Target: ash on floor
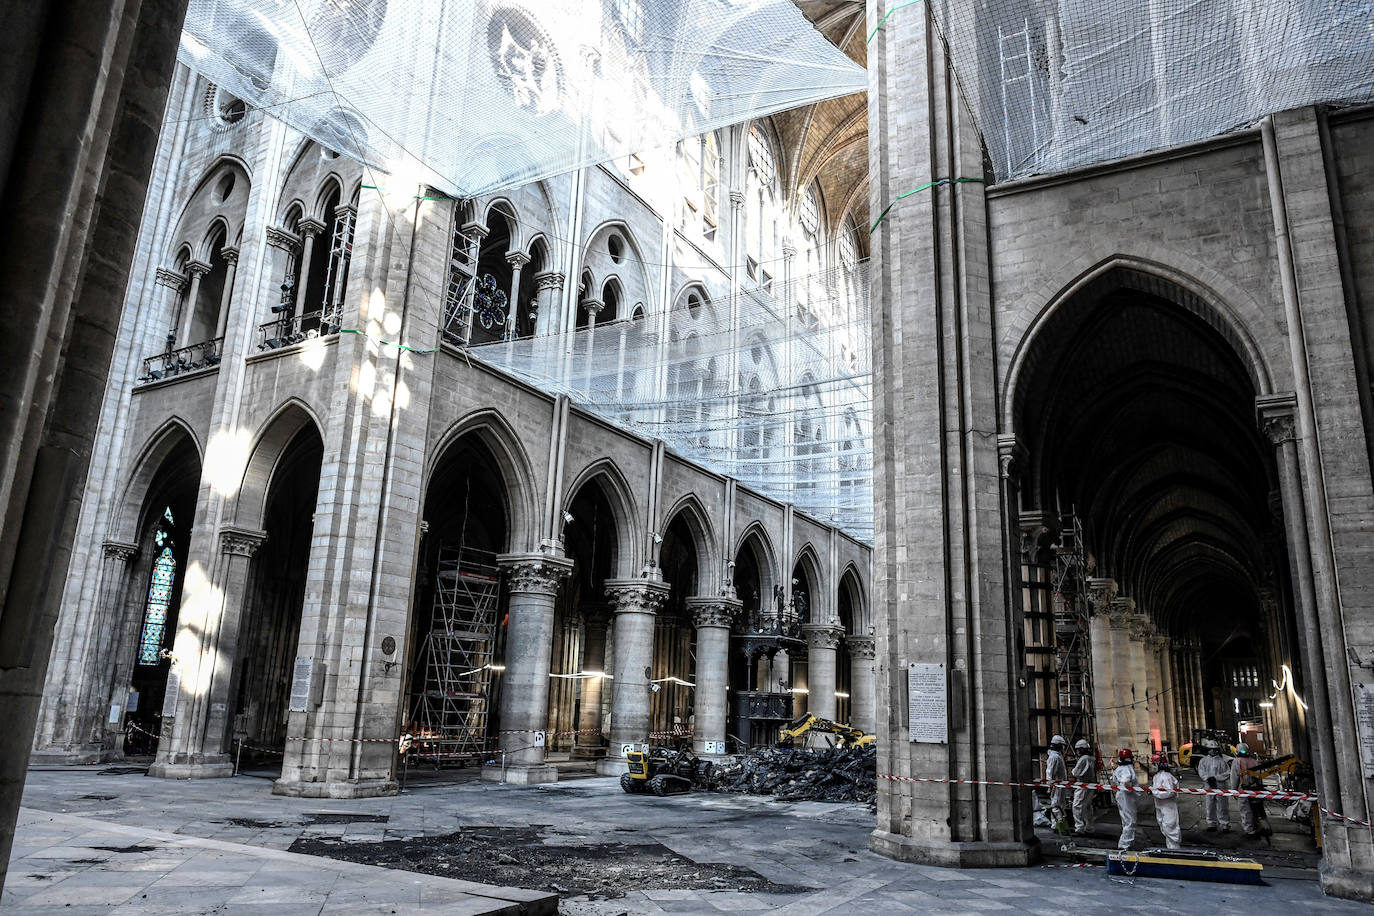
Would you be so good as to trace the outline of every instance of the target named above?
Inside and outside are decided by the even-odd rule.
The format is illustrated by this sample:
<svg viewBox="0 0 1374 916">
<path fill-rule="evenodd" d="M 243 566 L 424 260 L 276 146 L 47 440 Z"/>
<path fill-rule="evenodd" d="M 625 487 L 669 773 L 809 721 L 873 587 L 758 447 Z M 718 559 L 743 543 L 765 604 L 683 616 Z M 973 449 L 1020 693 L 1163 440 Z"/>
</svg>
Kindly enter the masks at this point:
<svg viewBox="0 0 1374 916">
<path fill-rule="evenodd" d="M 564 846 L 535 828 L 471 828 L 440 836 L 374 841 L 355 841 L 303 836 L 292 844 L 289 851 L 478 882 L 553 891 L 565 897 L 585 895 L 592 900 L 618 898 L 631 891 L 670 889 L 738 891 L 746 893 L 801 894 L 816 888 L 777 884 L 749 869 L 725 864 L 699 863 L 677 854 L 661 844 L 585 843 Z"/>
</svg>

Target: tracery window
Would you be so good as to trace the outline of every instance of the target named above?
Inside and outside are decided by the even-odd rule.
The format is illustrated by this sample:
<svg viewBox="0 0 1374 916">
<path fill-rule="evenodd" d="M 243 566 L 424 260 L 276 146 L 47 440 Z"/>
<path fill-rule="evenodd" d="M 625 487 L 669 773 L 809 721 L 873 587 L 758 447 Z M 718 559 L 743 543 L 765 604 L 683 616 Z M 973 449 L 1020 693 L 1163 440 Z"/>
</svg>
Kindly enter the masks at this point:
<svg viewBox="0 0 1374 916">
<path fill-rule="evenodd" d="M 157 665 L 161 660 L 161 652 L 166 633 L 168 613 L 170 607 L 177 565 L 172 549 L 171 527 L 174 523 L 171 510 L 166 508 L 154 537 L 155 545 L 159 552 L 153 564 L 146 600 L 138 654 L 138 665 Z"/>
<path fill-rule="evenodd" d="M 819 208 L 814 189 L 809 187 L 799 203 L 799 219 L 804 230 L 809 234 L 815 236 L 819 227 Z"/>
<path fill-rule="evenodd" d="M 759 176 L 764 185 L 771 189 L 776 181 L 776 165 L 771 145 L 765 133 L 755 124 L 750 128 L 749 137 L 749 165 Z"/>
<path fill-rule="evenodd" d="M 838 253 L 840 262 L 846 271 L 852 272 L 856 266 L 857 254 L 852 228 L 847 225 L 840 235 L 838 242 Z"/>
<path fill-rule="evenodd" d="M 615 0 L 615 7 L 616 13 L 625 29 L 627 36 L 633 41 L 642 43 L 644 35 L 644 17 L 642 3 L 638 0 Z"/>
</svg>

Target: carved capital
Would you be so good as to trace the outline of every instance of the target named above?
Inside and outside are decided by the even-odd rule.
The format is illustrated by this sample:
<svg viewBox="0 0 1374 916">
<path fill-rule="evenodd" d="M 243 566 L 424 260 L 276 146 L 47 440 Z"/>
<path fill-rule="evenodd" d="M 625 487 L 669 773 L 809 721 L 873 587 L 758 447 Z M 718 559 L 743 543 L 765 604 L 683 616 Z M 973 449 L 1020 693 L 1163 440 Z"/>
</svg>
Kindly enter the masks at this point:
<svg viewBox="0 0 1374 916">
<path fill-rule="evenodd" d="M 192 260 L 185 263 L 185 269 L 188 275 L 193 279 L 207 274 L 213 268 L 210 264 L 200 261 Z"/>
<path fill-rule="evenodd" d="M 470 222 L 462 225 L 460 230 L 463 234 L 473 238 L 479 242 L 489 234 L 490 230 L 483 224 L 476 222 Z"/>
<path fill-rule="evenodd" d="M 352 203 L 345 203 L 339 205 L 334 208 L 333 215 L 340 218 L 347 216 L 356 217 L 357 209 Z"/>
<path fill-rule="evenodd" d="M 874 660 L 876 653 L 875 637 L 852 636 L 848 638 L 847 642 L 852 660 Z"/>
<path fill-rule="evenodd" d="M 1131 637 L 1137 641 L 1146 642 L 1154 635 L 1155 630 L 1153 622 L 1147 614 L 1141 613 L 1135 613 L 1130 617 L 1128 624 Z"/>
<path fill-rule="evenodd" d="M 718 597 L 703 597 L 686 599 L 686 606 L 690 613 L 694 626 L 698 628 L 707 627 L 730 628 L 742 609 L 742 601 Z"/>
<path fill-rule="evenodd" d="M 528 555 L 503 555 L 498 557 L 498 564 L 507 572 L 507 588 L 512 593 L 529 593 L 550 596 L 556 595 L 560 580 L 572 571 L 573 561 L 567 558 L 549 555 L 532 554 Z"/>
<path fill-rule="evenodd" d="M 326 224 L 317 219 L 308 217 L 298 221 L 297 226 L 303 238 L 313 238 L 326 230 Z"/>
<path fill-rule="evenodd" d="M 824 624 L 804 624 L 802 629 L 808 644 L 808 648 L 813 651 L 821 649 L 836 650 L 844 639 L 845 633 L 843 627 Z"/>
<path fill-rule="evenodd" d="M 506 257 L 507 262 L 515 269 L 520 269 L 530 263 L 530 256 L 517 250 L 507 252 Z"/>
<path fill-rule="evenodd" d="M 131 562 L 138 556 L 138 549 L 136 545 L 113 541 L 107 541 L 102 544 L 102 552 L 105 557 L 122 562 L 126 564 Z"/>
<path fill-rule="evenodd" d="M 553 271 L 537 273 L 534 278 L 537 291 L 558 290 L 563 289 L 565 282 L 565 277 L 564 273 Z"/>
<path fill-rule="evenodd" d="M 302 238 L 284 229 L 276 227 L 267 227 L 265 235 L 267 244 L 271 246 L 293 254 L 300 250 Z"/>
<path fill-rule="evenodd" d="M 1167 649 L 1171 644 L 1170 639 L 1165 635 L 1156 632 L 1148 637 L 1147 644 L 1151 650 L 1157 651 Z"/>
<path fill-rule="evenodd" d="M 1290 394 L 1262 396 L 1256 399 L 1256 414 L 1261 430 L 1275 447 L 1289 441 L 1296 441 L 1296 428 L 1295 421 L 1296 397 Z"/>
<path fill-rule="evenodd" d="M 159 267 L 156 271 L 155 280 L 156 284 L 167 287 L 179 292 L 185 289 L 189 281 L 187 276 L 171 269 Z"/>
<path fill-rule="evenodd" d="M 789 242 L 785 242 L 781 248 L 782 253 L 785 260 L 791 260 L 795 258 L 798 252 L 797 248 Z"/>
<path fill-rule="evenodd" d="M 1016 436 L 1007 434 L 997 436 L 997 443 L 1001 478 L 1008 481 L 1020 477 L 1026 464 L 1027 452 Z"/>
<path fill-rule="evenodd" d="M 623 579 L 619 580 L 607 580 L 604 584 L 604 592 L 613 609 L 615 614 L 637 613 L 654 615 L 665 605 L 670 589 L 666 582 L 645 579 Z"/>
<path fill-rule="evenodd" d="M 251 558 L 266 539 L 266 532 L 259 530 L 226 526 L 221 529 L 220 535 L 221 551 L 226 554 Z"/>
<path fill-rule="evenodd" d="M 1135 611 L 1135 603 L 1133 599 L 1126 597 L 1113 599 L 1107 607 L 1111 625 L 1114 628 L 1126 628 Z"/>
<path fill-rule="evenodd" d="M 746 197 L 744 191 L 735 190 L 729 191 L 729 200 L 733 208 L 738 209 L 743 207 Z"/>
<path fill-rule="evenodd" d="M 1098 615 L 1108 614 L 1110 606 L 1118 594 L 1118 586 L 1115 580 L 1110 578 L 1094 577 L 1086 580 L 1089 603 L 1094 613 Z"/>
<path fill-rule="evenodd" d="M 581 305 L 591 317 L 595 318 L 604 307 L 605 303 L 601 300 L 593 298 L 582 299 Z"/>
<path fill-rule="evenodd" d="M 226 247 L 221 249 L 221 256 L 228 264 L 233 265 L 238 262 L 240 255 L 240 250 L 236 247 Z"/>
</svg>

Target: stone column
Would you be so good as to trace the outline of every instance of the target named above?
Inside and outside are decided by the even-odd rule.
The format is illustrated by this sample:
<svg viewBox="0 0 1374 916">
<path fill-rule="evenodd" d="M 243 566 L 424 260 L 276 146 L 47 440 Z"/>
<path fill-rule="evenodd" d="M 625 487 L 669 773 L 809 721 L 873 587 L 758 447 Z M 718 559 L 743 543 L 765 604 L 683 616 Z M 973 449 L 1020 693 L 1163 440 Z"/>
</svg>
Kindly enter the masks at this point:
<svg viewBox="0 0 1374 916">
<path fill-rule="evenodd" d="M 650 688 L 655 616 L 667 600 L 669 586 L 660 580 L 640 579 L 622 579 L 605 581 L 605 593 L 612 606 L 615 618 L 614 682 L 612 700 L 610 745 L 605 758 L 598 763 L 597 771 L 603 775 L 618 775 L 625 772 L 624 745 L 644 745 L 648 740 L 650 712 Z"/>
<path fill-rule="evenodd" d="M 507 339 L 514 339 L 517 334 L 518 308 L 518 299 L 522 270 L 530 261 L 529 256 L 519 251 L 511 251 L 506 254 L 506 259 L 512 268 L 512 278 L 510 291 L 508 299 L 508 309 L 506 335 Z"/>
<path fill-rule="evenodd" d="M 834 721 L 836 715 L 837 661 L 836 654 L 845 634 L 842 627 L 823 624 L 807 624 L 802 627 L 808 644 L 808 710 L 818 717 Z"/>
<path fill-rule="evenodd" d="M 500 715 L 500 760 L 482 769 L 481 779 L 525 785 L 557 781 L 557 769 L 546 763 L 549 682 L 556 598 L 560 580 L 572 570 L 572 559 L 547 555 L 502 555 L 497 561 L 508 573 L 508 623 L 499 707 Z"/>
<path fill-rule="evenodd" d="M 185 266 L 186 271 L 190 278 L 190 286 L 182 307 L 182 312 L 179 318 L 180 323 L 176 343 L 176 347 L 184 347 L 196 342 L 190 339 L 197 306 L 198 298 L 202 277 L 211 270 L 211 265 L 200 261 L 189 261 Z"/>
<path fill-rule="evenodd" d="M 219 339 L 224 337 L 227 324 L 240 252 L 237 248 L 228 247 L 221 250 L 221 256 L 226 260 L 226 275 L 213 338 Z"/>
<path fill-rule="evenodd" d="M 1107 724 L 1115 722 L 1115 711 L 1108 708 L 1115 705 L 1114 691 L 1115 679 L 1112 662 L 1110 610 L 1111 602 L 1117 597 L 1118 587 L 1114 579 L 1106 578 L 1089 578 L 1086 582 L 1089 604 L 1093 614 L 1090 620 L 1091 667 L 1093 683 L 1094 725 L 1096 739 L 1105 745 L 1110 743 L 1113 728 Z"/>
<path fill-rule="evenodd" d="M 1149 726 L 1152 740 L 1161 746 L 1167 742 L 1167 719 L 1165 708 L 1168 696 L 1163 663 L 1160 656 L 1167 650 L 1168 639 L 1155 632 L 1148 637 L 1146 642 L 1148 674 L 1150 683 Z"/>
<path fill-rule="evenodd" d="M 708 753 L 707 742 L 713 746 L 712 754 L 725 754 L 728 693 L 730 628 L 742 607 L 742 601 L 723 597 L 711 598 L 688 598 L 686 602 L 696 629 L 696 667 L 693 706 L 695 720 L 693 747 L 697 754 Z"/>
<path fill-rule="evenodd" d="M 1132 656 L 1130 645 L 1129 622 L 1134 606 L 1133 600 L 1129 598 L 1117 598 L 1112 601 L 1109 609 L 1111 662 L 1114 679 L 1107 709 L 1110 714 L 1110 731 L 1103 734 L 1101 739 L 1114 754 L 1117 749 L 1131 746 L 1134 727 L 1131 690 Z"/>
<path fill-rule="evenodd" d="M 547 336 L 555 330 L 558 304 L 565 280 L 563 272 L 547 271 L 535 275 L 537 311 L 535 330 L 536 336 Z"/>
<path fill-rule="evenodd" d="M 265 532 L 224 525 L 219 534 L 221 557 L 213 576 L 220 595 L 218 606 L 205 620 L 187 622 L 202 626 L 198 657 L 172 658 L 178 691 L 173 722 L 164 721 L 156 760 L 148 772 L 148 776 L 177 779 L 233 776 L 233 764 L 228 754 L 230 718 L 228 708 L 240 625 L 248 595 L 247 588 L 252 557 L 267 537 Z M 169 674 L 168 691 L 174 686 Z"/>
<path fill-rule="evenodd" d="M 604 301 L 594 298 L 586 298 L 582 303 L 588 314 L 586 357 L 584 384 L 584 391 L 590 393 L 592 376 L 597 361 L 594 346 L 597 317 L 604 306 Z"/>
<path fill-rule="evenodd" d="M 1160 634 L 1155 637 L 1153 644 L 1159 675 L 1158 687 L 1160 694 L 1158 711 L 1160 724 L 1160 740 L 1176 750 L 1178 746 L 1175 724 L 1176 719 L 1175 712 L 1176 693 L 1173 687 L 1173 681 L 1171 661 L 1171 641 L 1168 636 Z"/>
<path fill-rule="evenodd" d="M 297 282 L 297 312 L 310 311 L 312 303 L 307 300 L 308 288 L 313 257 L 313 250 L 317 237 L 327 228 L 322 221 L 312 218 L 300 219 L 297 227 L 304 240 Z"/>
<path fill-rule="evenodd" d="M 155 275 L 155 284 L 169 290 L 171 295 L 171 300 L 166 310 L 168 317 L 168 330 L 174 339 L 181 317 L 179 309 L 183 307 L 182 300 L 182 295 L 186 290 L 190 279 L 185 275 L 166 268 L 157 268 Z"/>
<path fill-rule="evenodd" d="M 874 669 L 875 648 L 873 636 L 858 637 L 854 636 L 847 639 L 851 663 L 851 682 L 850 687 L 851 715 L 849 724 L 870 734 L 875 733 L 876 725 L 876 703 Z"/>
<path fill-rule="evenodd" d="M 572 752 L 573 757 L 585 759 L 602 757 L 605 753 L 602 737 L 602 695 L 605 682 L 605 657 L 606 637 L 609 620 L 608 610 L 601 607 L 584 607 L 582 611 L 583 621 L 583 658 L 581 667 L 582 673 L 593 675 L 580 680 L 581 692 L 575 745 Z"/>
<path fill-rule="evenodd" d="M 1130 621 L 1131 677 L 1133 730 L 1132 734 L 1133 746 L 1139 751 L 1150 748 L 1150 713 L 1148 701 L 1150 690 L 1150 679 L 1148 671 L 1148 654 L 1147 641 L 1154 629 L 1146 615 L 1137 611 Z"/>
</svg>

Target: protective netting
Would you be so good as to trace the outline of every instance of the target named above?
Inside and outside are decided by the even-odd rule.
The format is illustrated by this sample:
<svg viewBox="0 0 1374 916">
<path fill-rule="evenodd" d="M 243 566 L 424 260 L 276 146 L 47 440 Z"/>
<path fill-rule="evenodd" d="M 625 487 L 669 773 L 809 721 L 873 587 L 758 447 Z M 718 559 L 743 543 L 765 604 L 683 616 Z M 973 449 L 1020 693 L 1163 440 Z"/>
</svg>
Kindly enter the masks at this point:
<svg viewBox="0 0 1374 916">
<path fill-rule="evenodd" d="M 181 39 L 180 60 L 248 103 L 286 121 L 325 145 L 389 172 L 463 198 L 518 185 L 630 153 L 662 148 L 679 139 L 782 110 L 865 90 L 866 73 L 816 31 L 789 0 L 441 0 L 192 0 Z"/>
<path fill-rule="evenodd" d="M 982 132 L 999 180 L 1057 171 L 1206 138 L 1253 123 L 1271 113 L 1317 103 L 1348 104 L 1374 101 L 1374 3 L 1359 0 L 987 0 L 981 3 L 943 2 L 932 5 L 964 94 Z M 922 15 L 924 5 L 887 0 L 893 17 Z"/>
<path fill-rule="evenodd" d="M 470 356 L 525 379 L 543 390 L 564 394 L 612 423 L 649 438 L 661 438 L 676 453 L 872 543 L 872 377 L 869 350 L 870 318 L 866 261 L 850 269 L 841 267 L 711 301 L 699 294 L 662 313 L 606 323 L 565 334 L 531 337 L 470 347 Z"/>
</svg>

